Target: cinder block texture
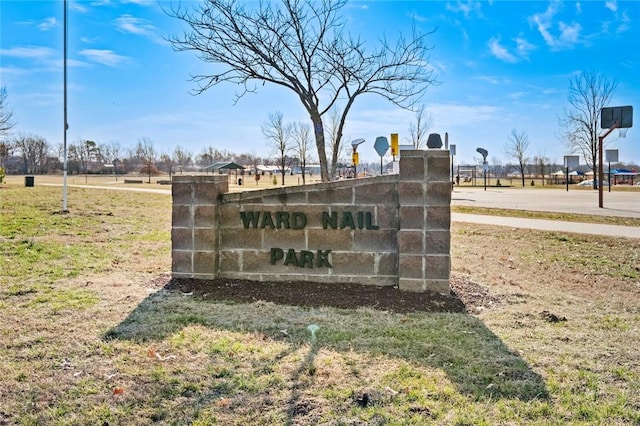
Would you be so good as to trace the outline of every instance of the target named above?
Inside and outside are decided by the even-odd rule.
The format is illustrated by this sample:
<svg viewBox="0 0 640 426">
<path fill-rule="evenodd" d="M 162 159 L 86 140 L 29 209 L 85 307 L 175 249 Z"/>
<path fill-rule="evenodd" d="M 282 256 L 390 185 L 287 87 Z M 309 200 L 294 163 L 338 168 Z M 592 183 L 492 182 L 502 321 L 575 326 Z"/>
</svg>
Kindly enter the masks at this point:
<svg viewBox="0 0 640 426">
<path fill-rule="evenodd" d="M 450 254 L 450 211 L 451 191 L 448 150 L 412 150 L 400 152 L 400 174 L 308 185 L 232 193 L 228 193 L 227 176 L 174 176 L 172 191 L 172 270 L 174 276 L 207 279 L 220 277 L 275 281 L 288 280 L 327 282 L 345 282 L 398 287 L 403 290 L 449 292 Z"/>
</svg>

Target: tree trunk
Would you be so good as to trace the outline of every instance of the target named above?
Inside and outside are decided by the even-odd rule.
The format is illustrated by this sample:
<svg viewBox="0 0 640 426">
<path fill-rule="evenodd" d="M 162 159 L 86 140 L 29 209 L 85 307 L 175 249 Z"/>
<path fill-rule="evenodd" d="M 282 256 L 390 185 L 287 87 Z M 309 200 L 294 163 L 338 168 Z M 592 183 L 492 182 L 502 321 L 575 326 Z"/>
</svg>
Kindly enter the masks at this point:
<svg viewBox="0 0 640 426">
<path fill-rule="evenodd" d="M 311 119 L 313 124 L 316 145 L 320 167 L 321 178 L 322 182 L 328 182 L 330 179 L 329 175 L 326 155 L 325 142 L 324 128 L 321 116 L 316 113 L 311 115 Z"/>
</svg>

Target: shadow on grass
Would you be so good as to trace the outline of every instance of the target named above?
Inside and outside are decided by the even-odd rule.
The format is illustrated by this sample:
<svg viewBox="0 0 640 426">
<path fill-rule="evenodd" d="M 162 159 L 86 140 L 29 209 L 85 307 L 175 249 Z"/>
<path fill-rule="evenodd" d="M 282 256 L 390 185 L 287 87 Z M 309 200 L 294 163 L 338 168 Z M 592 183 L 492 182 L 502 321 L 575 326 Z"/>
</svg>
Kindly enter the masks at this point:
<svg viewBox="0 0 640 426">
<path fill-rule="evenodd" d="M 515 399 L 526 401 L 548 399 L 548 393 L 543 379 L 529 367 L 527 363 L 477 318 L 464 312 L 415 312 L 399 313 L 367 307 L 337 308 L 328 306 L 316 307 L 277 304 L 265 299 L 253 301 L 213 300 L 165 288 L 149 296 L 132 311 L 124 321 L 106 333 L 104 339 L 124 339 L 138 342 L 159 341 L 192 324 L 235 332 L 261 332 L 273 339 L 298 346 L 309 343 L 307 324 L 319 324 L 317 347 L 344 353 L 351 351 L 377 356 L 386 356 L 404 360 L 413 365 L 429 367 L 443 371 L 459 392 L 470 395 L 477 400 Z M 166 287 L 173 288 L 171 281 Z"/>
</svg>

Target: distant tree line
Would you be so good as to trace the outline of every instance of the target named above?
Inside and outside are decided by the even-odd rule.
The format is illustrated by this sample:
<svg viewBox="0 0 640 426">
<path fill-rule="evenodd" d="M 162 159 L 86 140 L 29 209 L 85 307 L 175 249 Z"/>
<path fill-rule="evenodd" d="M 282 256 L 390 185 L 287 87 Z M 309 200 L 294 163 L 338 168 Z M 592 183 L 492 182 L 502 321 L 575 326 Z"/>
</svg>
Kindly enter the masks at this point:
<svg viewBox="0 0 640 426">
<path fill-rule="evenodd" d="M 259 164 L 270 165 L 278 164 L 278 160 L 273 158 L 265 158 L 249 153 L 235 153 L 225 150 L 220 150 L 209 146 L 195 153 L 178 146 L 171 152 L 164 152 L 156 149 L 151 138 L 142 138 L 135 145 L 123 146 L 118 143 L 101 143 L 85 139 L 79 139 L 67 145 L 67 174 L 119 174 L 138 173 L 146 175 L 169 174 L 198 171 L 217 162 L 232 161 L 254 170 Z M 51 145 L 45 138 L 36 135 L 26 134 L 3 140 L 0 144 L 0 166 L 4 167 L 7 174 L 45 174 L 62 172 L 63 162 L 63 145 Z M 298 166 L 299 160 L 294 157 L 287 157 L 287 166 Z"/>
</svg>

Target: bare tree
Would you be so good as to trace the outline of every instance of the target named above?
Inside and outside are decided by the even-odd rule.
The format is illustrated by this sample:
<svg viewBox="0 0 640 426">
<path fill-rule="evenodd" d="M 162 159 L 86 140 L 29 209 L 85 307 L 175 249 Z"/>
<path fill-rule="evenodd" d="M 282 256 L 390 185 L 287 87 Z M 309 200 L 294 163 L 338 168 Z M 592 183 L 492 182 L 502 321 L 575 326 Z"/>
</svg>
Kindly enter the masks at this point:
<svg viewBox="0 0 640 426">
<path fill-rule="evenodd" d="M 88 169 L 92 162 L 96 159 L 99 154 L 99 149 L 95 141 L 80 139 L 76 144 L 76 152 L 81 165 L 85 175 L 85 184 L 88 180 Z"/>
<path fill-rule="evenodd" d="M 49 153 L 49 145 L 44 137 L 29 135 L 15 137 L 13 144 L 17 150 L 21 153 L 24 163 L 24 169 L 25 173 L 31 173 L 38 174 L 44 171 Z"/>
<path fill-rule="evenodd" d="M 15 121 L 13 116 L 13 112 L 10 110 L 7 98 L 7 94 L 6 87 L 2 86 L 0 89 L 0 142 L 4 142 L 4 136 L 8 134 L 15 125 Z"/>
<path fill-rule="evenodd" d="M 13 112 L 9 109 L 6 87 L 0 87 L 0 166 L 4 167 L 9 156 L 12 155 L 13 149 L 13 143 L 5 138 L 10 132 L 15 125 L 15 121 L 13 116 Z"/>
<path fill-rule="evenodd" d="M 564 133 L 563 136 L 571 152 L 580 152 L 589 168 L 593 171 L 594 176 L 598 176 L 597 168 L 599 151 L 598 142 L 600 117 L 601 109 L 608 105 L 617 87 L 617 81 L 606 77 L 594 71 L 585 71 L 570 80 L 568 99 L 569 105 L 559 120 Z M 597 179 L 594 179 L 594 189 L 597 188 Z"/>
<path fill-rule="evenodd" d="M 178 146 L 174 149 L 173 158 L 177 163 L 180 169 L 180 174 L 182 174 L 184 170 L 192 161 L 192 154 Z"/>
<path fill-rule="evenodd" d="M 547 167 L 550 163 L 549 157 L 546 157 L 544 150 L 540 149 L 538 154 L 533 157 L 533 163 L 537 171 L 536 173 L 542 176 L 542 184 L 544 184 L 546 173 L 545 167 Z"/>
<path fill-rule="evenodd" d="M 311 145 L 311 130 L 309 125 L 301 122 L 297 122 L 293 124 L 292 131 L 292 137 L 295 143 L 295 150 L 300 164 L 303 184 L 306 184 L 306 168 L 309 157 L 309 153 Z"/>
<path fill-rule="evenodd" d="M 423 105 L 415 112 L 415 121 L 410 123 L 409 128 L 410 141 L 414 149 L 422 149 L 426 142 L 429 130 L 433 125 L 433 120 L 431 114 L 425 111 L 425 106 Z"/>
<path fill-rule="evenodd" d="M 288 157 L 288 155 L 292 148 L 291 144 L 292 132 L 292 126 L 283 122 L 283 115 L 281 112 L 277 112 L 269 115 L 268 121 L 262 127 L 262 131 L 264 135 L 275 149 L 277 157 L 277 165 L 280 167 L 282 179 L 282 185 L 285 185 L 285 177 Z"/>
<path fill-rule="evenodd" d="M 201 153 L 198 155 L 197 164 L 204 168 L 213 164 L 213 163 L 222 161 L 230 158 L 234 155 L 225 150 L 220 151 L 210 146 L 203 149 Z"/>
<path fill-rule="evenodd" d="M 121 157 L 121 148 L 118 142 L 111 142 L 108 144 L 100 144 L 99 149 L 100 154 L 105 163 L 112 164 L 114 170 L 114 174 L 117 181 L 117 162 L 123 160 L 119 157 Z"/>
<path fill-rule="evenodd" d="M 13 153 L 14 147 L 13 143 L 9 140 L 0 140 L 0 167 L 6 168 L 6 163 L 8 159 Z"/>
<path fill-rule="evenodd" d="M 151 183 L 151 174 L 157 174 L 158 172 L 157 168 L 155 164 L 157 160 L 157 154 L 152 141 L 148 138 L 143 138 L 138 141 L 136 148 L 137 155 L 142 159 L 144 165 L 140 173 L 146 173 L 148 176 L 148 183 Z"/>
<path fill-rule="evenodd" d="M 242 154 L 239 159 L 245 166 L 249 168 L 249 174 L 253 173 L 255 181 L 257 186 L 261 177 L 260 172 L 258 169 L 258 166 L 262 161 L 261 157 L 260 157 L 254 153 L 248 153 L 246 154 Z"/>
<path fill-rule="evenodd" d="M 165 152 L 160 153 L 158 162 L 156 165 L 159 172 L 166 172 L 169 176 L 169 180 L 173 176 L 175 167 L 177 163 L 174 156 Z"/>
<path fill-rule="evenodd" d="M 527 133 L 523 131 L 518 132 L 516 129 L 512 129 L 511 135 L 509 136 L 507 146 L 506 144 L 505 151 L 506 155 L 517 162 L 518 171 L 520 172 L 522 181 L 522 186 L 525 187 L 525 168 L 529 159 L 527 155 L 527 152 L 529 148 L 529 141 Z"/>
<path fill-rule="evenodd" d="M 168 38 L 176 51 L 194 51 L 203 61 L 214 64 L 216 71 L 192 77 L 198 85 L 197 94 L 224 82 L 233 83 L 240 88 L 236 95 L 236 101 L 247 93 L 256 91 L 258 82 L 274 84 L 295 93 L 310 117 L 320 164 L 322 181 L 330 180 L 325 145 L 324 115 L 335 106 L 340 106 L 340 122 L 334 143 L 333 158 L 337 159 L 342 133 L 347 116 L 357 98 L 366 93 L 379 95 L 401 108 L 411 108 L 424 93 L 424 89 L 435 81 L 428 59 L 427 34 L 419 34 L 414 30 L 410 38 L 399 35 L 394 45 L 382 38 L 377 49 L 368 53 L 365 41 L 346 32 L 346 20 L 339 15 L 347 0 L 328 1 L 302 0 L 263 1 L 249 4 L 232 0 L 205 0 L 190 8 L 175 7 L 166 13 L 188 24 L 189 32 Z"/>
</svg>

